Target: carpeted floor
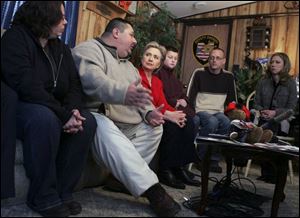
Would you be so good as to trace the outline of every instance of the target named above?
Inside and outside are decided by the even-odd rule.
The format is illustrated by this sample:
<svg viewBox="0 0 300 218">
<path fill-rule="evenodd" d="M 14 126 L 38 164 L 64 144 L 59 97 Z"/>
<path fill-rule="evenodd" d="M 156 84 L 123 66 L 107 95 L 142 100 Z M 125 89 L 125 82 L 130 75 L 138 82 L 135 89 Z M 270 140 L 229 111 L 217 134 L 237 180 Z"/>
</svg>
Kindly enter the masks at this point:
<svg viewBox="0 0 300 218">
<path fill-rule="evenodd" d="M 129 195 L 120 193 L 116 193 L 103 190 L 102 187 L 98 187 L 83 190 L 74 194 L 75 199 L 82 204 L 83 210 L 81 214 L 77 215 L 79 217 L 140 217 L 150 217 L 155 216 L 149 206 L 148 200 L 145 198 L 135 198 Z M 288 177 L 285 189 L 286 198 L 280 205 L 278 215 L 280 217 L 299 217 L 299 176 L 298 172 L 295 172 L 294 184 L 291 184 L 290 180 Z M 272 198 L 275 185 L 267 183 L 254 179 L 259 176 L 259 168 L 253 164 L 248 177 L 251 181 L 242 179 L 241 182 L 245 190 L 253 193 L 254 189 L 253 182 L 256 188 L 256 193 L 270 199 Z M 184 198 L 200 196 L 201 187 L 197 187 L 187 186 L 185 190 L 174 189 L 166 186 L 164 186 L 173 198 L 182 205 L 182 210 L 177 215 L 177 217 L 197 217 L 198 215 L 191 210 L 183 206 Z M 36 217 L 40 215 L 30 210 L 24 203 L 14 204 L 4 203 L 1 200 L 1 217 Z M 266 217 L 270 216 L 271 206 L 271 200 L 267 200 L 262 205 L 263 215 L 258 216 Z M 223 174 L 210 173 L 210 176 L 220 180 L 224 176 L 225 168 L 224 162 L 223 164 L 222 162 Z M 209 181 L 209 190 L 211 190 L 216 183 Z M 193 172 L 200 174 L 200 172 L 193 168 Z M 237 174 L 233 174 L 233 178 L 237 178 Z"/>
</svg>

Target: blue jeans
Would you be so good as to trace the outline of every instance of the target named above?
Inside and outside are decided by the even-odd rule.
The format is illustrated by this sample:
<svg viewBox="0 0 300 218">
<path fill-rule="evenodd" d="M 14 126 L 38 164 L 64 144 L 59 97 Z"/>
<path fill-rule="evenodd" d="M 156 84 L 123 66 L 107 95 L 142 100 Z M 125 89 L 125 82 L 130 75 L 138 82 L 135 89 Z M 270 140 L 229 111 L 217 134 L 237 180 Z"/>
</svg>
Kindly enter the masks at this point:
<svg viewBox="0 0 300 218">
<path fill-rule="evenodd" d="M 19 101 L 17 109 L 17 137 L 23 141 L 24 166 L 26 171 L 26 175 L 30 180 L 30 184 L 27 196 L 27 204 L 31 209 L 39 211 L 61 204 L 62 202 L 72 200 L 72 192 L 80 177 L 87 157 L 89 147 L 92 142 L 96 128 L 96 122 L 93 116 L 88 112 L 82 111 L 81 115 L 86 118 L 83 124 L 84 131 L 73 134 L 67 134 L 62 131 L 63 124 L 52 110 L 45 106 L 36 104 L 32 104 Z"/>
<path fill-rule="evenodd" d="M 195 126 L 198 130 L 199 126 L 200 128 L 198 131 L 199 135 L 202 136 L 207 136 L 211 133 L 218 134 L 222 134 L 224 135 L 229 133 L 230 124 L 230 120 L 224 113 L 220 112 L 214 114 L 210 114 L 206 112 L 202 111 L 204 112 L 197 112 L 193 119 Z M 206 149 L 203 147 L 198 147 L 198 148 L 200 159 L 203 159 Z M 220 155 L 219 154 L 212 155 L 211 160 L 213 161 L 217 161 L 217 163 L 220 159 Z"/>
<path fill-rule="evenodd" d="M 15 190 L 14 175 L 16 144 L 16 114 L 18 99 L 17 93 L 1 81 L 1 199 L 11 197 L 15 197 Z"/>
</svg>

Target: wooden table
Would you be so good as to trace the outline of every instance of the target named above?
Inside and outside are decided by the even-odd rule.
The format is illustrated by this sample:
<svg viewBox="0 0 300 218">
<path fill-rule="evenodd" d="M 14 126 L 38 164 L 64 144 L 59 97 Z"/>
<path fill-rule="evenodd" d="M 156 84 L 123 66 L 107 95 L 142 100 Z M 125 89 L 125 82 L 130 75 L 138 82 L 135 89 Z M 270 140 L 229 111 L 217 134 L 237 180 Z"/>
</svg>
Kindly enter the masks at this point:
<svg viewBox="0 0 300 218">
<path fill-rule="evenodd" d="M 294 152 L 284 151 L 273 148 L 263 147 L 259 147 L 245 143 L 234 141 L 227 139 L 221 139 L 209 137 L 201 137 L 197 136 L 196 141 L 198 146 L 207 146 L 204 158 L 201 163 L 202 165 L 201 178 L 202 188 L 200 206 L 197 212 L 199 215 L 203 215 L 206 207 L 208 203 L 208 184 L 209 170 L 210 160 L 212 149 L 216 148 L 220 148 L 226 159 L 227 169 L 227 181 L 230 185 L 231 178 L 232 162 L 232 158 L 245 155 L 251 156 L 251 159 L 262 159 L 269 162 L 274 166 L 277 173 L 275 188 L 272 201 L 271 216 L 273 217 L 277 217 L 278 210 L 280 202 L 284 200 L 285 196 L 284 193 L 284 189 L 286 181 L 288 168 L 288 159 L 295 159 L 299 160 L 299 152 Z"/>
</svg>

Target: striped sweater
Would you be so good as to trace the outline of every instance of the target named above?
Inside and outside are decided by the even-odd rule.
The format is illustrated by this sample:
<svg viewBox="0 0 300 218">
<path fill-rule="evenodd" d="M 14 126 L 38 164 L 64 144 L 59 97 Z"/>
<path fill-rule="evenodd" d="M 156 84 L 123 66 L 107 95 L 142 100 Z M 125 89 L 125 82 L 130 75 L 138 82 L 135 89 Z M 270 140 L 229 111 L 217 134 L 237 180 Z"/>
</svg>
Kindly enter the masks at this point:
<svg viewBox="0 0 300 218">
<path fill-rule="evenodd" d="M 212 114 L 219 112 L 223 112 L 226 105 L 233 101 L 236 101 L 235 84 L 233 74 L 227 71 L 222 71 L 218 74 L 212 74 L 207 67 L 203 71 L 199 71 L 195 72 L 191 86 L 189 94 L 190 100 L 197 113 L 201 111 L 205 111 Z"/>
</svg>

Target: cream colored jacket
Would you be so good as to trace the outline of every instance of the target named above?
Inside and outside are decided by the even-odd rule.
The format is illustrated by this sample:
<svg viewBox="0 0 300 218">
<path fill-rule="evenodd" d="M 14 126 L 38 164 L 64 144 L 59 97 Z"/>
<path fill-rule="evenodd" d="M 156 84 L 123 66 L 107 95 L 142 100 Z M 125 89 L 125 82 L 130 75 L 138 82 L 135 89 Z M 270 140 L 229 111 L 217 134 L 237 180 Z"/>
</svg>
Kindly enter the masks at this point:
<svg viewBox="0 0 300 218">
<path fill-rule="evenodd" d="M 100 43 L 97 39 L 91 39 L 91 40 L 81 43 L 72 50 L 73 57 L 79 73 L 84 92 L 88 97 L 87 107 L 92 111 L 97 112 L 101 104 L 104 103 L 106 115 L 115 122 L 127 124 L 139 124 L 145 117 L 147 112 L 154 109 L 150 104 L 145 110 L 143 110 L 134 106 L 130 106 L 124 105 L 126 93 L 129 85 L 140 77 L 138 71 L 128 59 L 120 59 L 117 54 L 116 48 L 107 45 L 103 42 Z"/>
</svg>

